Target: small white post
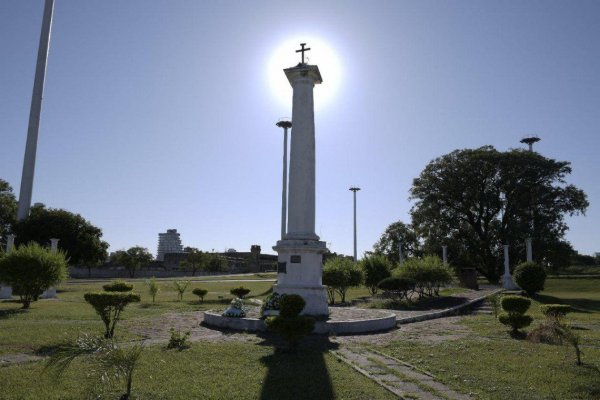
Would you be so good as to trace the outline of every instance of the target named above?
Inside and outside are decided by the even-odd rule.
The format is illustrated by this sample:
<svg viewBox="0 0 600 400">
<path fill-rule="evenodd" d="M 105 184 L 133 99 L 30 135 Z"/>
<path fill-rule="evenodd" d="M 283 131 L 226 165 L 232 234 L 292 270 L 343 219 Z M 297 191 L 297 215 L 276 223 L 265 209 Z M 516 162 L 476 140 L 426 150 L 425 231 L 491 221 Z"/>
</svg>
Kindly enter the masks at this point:
<svg viewBox="0 0 600 400">
<path fill-rule="evenodd" d="M 54 287 L 50 287 L 44 292 L 43 293 L 41 297 L 44 298 L 55 298 L 56 296 L 56 288 Z M 55 238 L 51 238 L 50 240 L 51 246 L 51 252 L 56 253 L 58 250 L 58 245 L 59 239 Z"/>
<path fill-rule="evenodd" d="M 12 295 L 12 287 L 3 285 L 0 284 L 0 299 L 11 299 Z M 14 234 L 8 234 L 7 237 L 6 250 L 6 254 L 10 254 L 14 246 L 14 242 L 15 236 Z"/>
<path fill-rule="evenodd" d="M 502 277 L 503 288 L 509 290 L 514 290 L 519 288 L 514 282 L 512 277 L 510 273 L 509 262 L 509 246 L 504 244 L 504 274 Z"/>
<path fill-rule="evenodd" d="M 526 252 L 527 262 L 531 262 L 533 261 L 532 252 L 532 238 L 526 238 Z"/>
<path fill-rule="evenodd" d="M 447 245 L 443 245 L 442 248 L 442 259 L 444 264 L 447 264 Z"/>
</svg>

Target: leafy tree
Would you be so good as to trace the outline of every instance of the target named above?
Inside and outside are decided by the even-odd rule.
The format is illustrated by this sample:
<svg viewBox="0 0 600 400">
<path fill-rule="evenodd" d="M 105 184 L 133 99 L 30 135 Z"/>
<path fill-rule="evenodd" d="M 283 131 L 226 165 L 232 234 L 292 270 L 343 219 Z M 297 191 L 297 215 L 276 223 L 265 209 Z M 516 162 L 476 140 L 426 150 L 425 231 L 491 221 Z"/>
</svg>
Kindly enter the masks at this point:
<svg viewBox="0 0 600 400">
<path fill-rule="evenodd" d="M 349 288 L 358 286 L 362 283 L 363 277 L 362 271 L 358 265 L 351 260 L 346 258 L 332 258 L 326 262 L 323 268 L 322 280 L 324 285 L 328 286 L 328 294 L 331 305 L 335 303 L 334 291 L 340 295 L 342 304 L 344 303 L 346 293 Z"/>
<path fill-rule="evenodd" d="M 125 250 L 120 250 L 116 252 L 113 256 L 113 261 L 124 266 L 128 271 L 131 278 L 135 277 L 135 272 L 141 268 L 141 267 L 150 263 L 153 261 L 153 257 L 149 250 L 143 247 L 139 246 L 135 246 Z"/>
<path fill-rule="evenodd" d="M 377 293 L 379 282 L 391 276 L 391 264 L 386 257 L 380 254 L 375 254 L 364 257 L 359 264 L 363 271 L 365 285 L 368 289 L 372 296 Z"/>
<path fill-rule="evenodd" d="M 155 303 L 155 299 L 160 290 L 160 288 L 157 281 L 155 277 L 153 277 L 145 281 L 147 288 L 148 286 L 148 291 L 152 298 L 152 302 Z"/>
<path fill-rule="evenodd" d="M 239 287 L 232 288 L 230 291 L 230 293 L 238 298 L 244 299 L 246 295 L 248 295 L 249 294 L 251 290 L 243 286 L 239 286 Z"/>
<path fill-rule="evenodd" d="M 589 204 L 584 191 L 566 183 L 565 178 L 571 171 L 570 163 L 547 158 L 537 153 L 521 150 L 497 151 L 491 145 L 475 149 L 456 150 L 432 161 L 413 182 L 410 199 L 417 201 L 411 210 L 412 224 L 423 239 L 425 250 L 438 249 L 444 244 L 448 245 L 456 265 L 474 267 L 492 282 L 498 282 L 502 269 L 501 244 L 508 242 L 511 246 L 511 260 L 524 259 L 524 239 L 532 236 L 535 257 L 541 260 L 550 259 L 549 253 L 562 239 L 568 227 L 565 222 L 565 216 L 584 213 Z"/>
<path fill-rule="evenodd" d="M 173 283 L 178 295 L 178 301 L 182 301 L 183 297 L 184 294 L 191 282 L 189 280 L 187 281 L 174 281 Z"/>
<path fill-rule="evenodd" d="M 101 229 L 94 226 L 80 215 L 61 209 L 47 209 L 44 205 L 31 208 L 29 217 L 16 223 L 13 228 L 17 244 L 24 244 L 32 241 L 45 246 L 51 237 L 60 239 L 58 247 L 65 252 L 71 265 L 95 264 L 105 261 L 107 256 L 108 243 L 101 240 L 102 234 Z"/>
<path fill-rule="evenodd" d="M 204 298 L 207 294 L 208 292 L 208 290 L 200 288 L 196 288 L 192 290 L 192 292 L 193 294 L 199 297 L 199 298 L 202 303 Z"/>
<path fill-rule="evenodd" d="M 0 258 L 0 282 L 4 282 L 13 287 L 13 293 L 20 296 L 20 300 L 24 309 L 29 308 L 32 301 L 37 301 L 39 297 L 44 291 L 66 279 L 67 275 L 67 263 L 65 255 L 62 251 L 54 252 L 35 243 L 19 246 L 10 253 Z"/>
<path fill-rule="evenodd" d="M 112 338 L 114 335 L 114 330 L 124 308 L 129 304 L 133 302 L 139 302 L 140 298 L 139 294 L 118 292 L 99 292 L 95 293 L 88 293 L 84 294 L 84 298 L 95 310 L 105 325 L 105 329 L 104 338 Z"/>
<path fill-rule="evenodd" d="M 384 232 L 379 240 L 374 246 L 374 254 L 383 254 L 391 263 L 399 263 L 399 242 L 402 241 L 402 252 L 404 258 L 423 255 L 417 234 L 410 224 L 406 224 L 400 221 L 398 221 L 389 225 Z"/>
<path fill-rule="evenodd" d="M 12 188 L 9 183 L 1 179 L 0 180 L 0 242 L 5 242 L 7 236 L 11 231 L 12 227 L 16 221 L 17 209 L 17 202 Z"/>
<path fill-rule="evenodd" d="M 204 270 L 211 258 L 206 254 L 196 248 L 191 247 L 187 247 L 185 250 L 187 254 L 186 259 L 181 262 L 180 266 L 187 270 L 192 272 L 192 276 L 195 276 L 195 273 L 199 270 Z"/>
<path fill-rule="evenodd" d="M 206 272 L 210 272 L 214 273 L 223 272 L 227 271 L 228 264 L 226 259 L 220 256 L 213 253 L 214 254 L 207 254 Z"/>
</svg>

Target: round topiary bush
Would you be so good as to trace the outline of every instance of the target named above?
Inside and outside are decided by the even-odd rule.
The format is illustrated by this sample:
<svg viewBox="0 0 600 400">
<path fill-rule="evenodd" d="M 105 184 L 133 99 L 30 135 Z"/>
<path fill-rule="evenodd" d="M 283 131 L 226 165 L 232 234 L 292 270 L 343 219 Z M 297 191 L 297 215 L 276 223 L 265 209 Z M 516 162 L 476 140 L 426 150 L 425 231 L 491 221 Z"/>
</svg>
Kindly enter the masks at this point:
<svg viewBox="0 0 600 400">
<path fill-rule="evenodd" d="M 239 286 L 241 287 L 237 287 L 230 290 L 230 293 L 235 296 L 242 299 L 248 294 L 250 293 L 250 289 L 246 288 L 247 287 Z"/>
<path fill-rule="evenodd" d="M 525 328 L 530 325 L 533 320 L 532 316 L 515 313 L 510 313 L 502 312 L 498 318 L 501 323 L 505 325 L 508 325 L 512 327 L 512 332 L 517 333 L 519 329 Z"/>
<path fill-rule="evenodd" d="M 516 284 L 529 294 L 531 296 L 538 292 L 543 290 L 546 278 L 546 272 L 542 266 L 534 262 L 526 262 L 517 266 L 514 272 L 514 277 Z"/>
<path fill-rule="evenodd" d="M 31 302 L 37 301 L 39 297 L 44 291 L 66 279 L 68 267 L 65 255 L 62 251 L 53 252 L 49 249 L 33 242 L 26 245 L 19 246 L 10 253 L 0 258 L 0 281 L 12 286 L 14 294 L 20 296 L 20 300 L 24 309 L 30 308 Z"/>
<path fill-rule="evenodd" d="M 548 304 L 544 305 L 541 305 L 540 308 L 542 312 L 546 317 L 553 318 L 562 318 L 568 313 L 572 311 L 572 309 L 569 305 L 557 304 Z"/>
<path fill-rule="evenodd" d="M 86 293 L 84 296 L 85 301 L 89 303 L 95 310 L 105 325 L 105 329 L 104 338 L 113 338 L 116 324 L 120 318 L 121 313 L 126 306 L 131 303 L 140 301 L 140 297 L 138 294 L 117 292 L 99 292 L 95 293 Z"/>
<path fill-rule="evenodd" d="M 378 288 L 395 297 L 408 299 L 409 293 L 415 289 L 416 283 L 414 279 L 405 277 L 391 277 L 384 279 L 378 284 Z"/>
<path fill-rule="evenodd" d="M 301 313 L 304 308 L 306 304 L 304 300 L 300 295 L 294 294 L 291 294 L 280 297 L 280 316 L 284 318 L 292 318 L 297 316 Z"/>
<path fill-rule="evenodd" d="M 202 302 L 204 298 L 208 292 L 208 290 L 200 288 L 196 288 L 192 290 L 192 293 L 200 298 L 200 299 Z"/>
<path fill-rule="evenodd" d="M 531 300 L 527 298 L 520 296 L 508 295 L 502 297 L 501 304 L 503 310 L 510 314 L 524 314 L 529 308 L 531 304 Z"/>
<path fill-rule="evenodd" d="M 133 284 L 130 284 L 125 281 L 121 280 L 115 280 L 108 284 L 103 285 L 103 289 L 108 292 L 128 292 L 133 290 Z"/>
</svg>

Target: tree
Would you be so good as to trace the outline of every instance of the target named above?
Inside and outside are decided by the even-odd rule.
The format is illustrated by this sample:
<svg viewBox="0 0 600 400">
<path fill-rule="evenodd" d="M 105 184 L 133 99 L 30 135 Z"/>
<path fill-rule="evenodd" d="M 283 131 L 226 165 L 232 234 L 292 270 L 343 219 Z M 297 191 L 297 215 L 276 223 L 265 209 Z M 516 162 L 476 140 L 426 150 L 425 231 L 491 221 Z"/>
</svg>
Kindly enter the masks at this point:
<svg viewBox="0 0 600 400">
<path fill-rule="evenodd" d="M 71 265 L 93 265 L 106 260 L 107 256 L 108 243 L 101 240 L 102 230 L 94 226 L 80 215 L 61 209 L 47 209 L 43 205 L 32 207 L 27 218 L 15 224 L 13 230 L 16 235 L 16 244 L 25 244 L 33 241 L 42 245 L 46 245 L 52 237 L 60 239 L 58 247 L 65 252 Z"/>
<path fill-rule="evenodd" d="M 143 247 L 139 246 L 135 246 L 125 250 L 120 250 L 116 252 L 113 257 L 113 261 L 124 266 L 128 271 L 131 278 L 135 277 L 135 272 L 143 266 L 148 264 L 153 261 L 153 257 L 149 250 Z"/>
<path fill-rule="evenodd" d="M 0 258 L 0 282 L 4 282 L 11 286 L 15 294 L 20 296 L 20 300 L 24 309 L 29 308 L 32 301 L 37 301 L 39 297 L 44 291 L 66 279 L 67 273 L 67 264 L 64 252 L 60 251 L 54 252 L 35 243 L 19 246 L 9 254 Z"/>
<path fill-rule="evenodd" d="M 180 266 L 191 272 L 193 277 L 197 271 L 205 269 L 208 263 L 209 259 L 205 253 L 196 248 L 191 247 L 187 247 L 185 250 L 187 254 L 185 260 L 180 263 Z"/>
<path fill-rule="evenodd" d="M 326 262 L 323 268 L 322 280 L 324 285 L 328 285 L 328 294 L 331 305 L 335 303 L 335 299 L 333 291 L 337 292 L 341 298 L 341 302 L 344 303 L 347 290 L 351 287 L 359 286 L 362 282 L 363 278 L 362 270 L 352 260 L 345 258 L 332 258 Z"/>
<path fill-rule="evenodd" d="M 402 241 L 402 252 L 404 257 L 418 256 L 422 255 L 421 247 L 416 232 L 410 224 L 406 224 L 400 221 L 398 221 L 389 225 L 384 232 L 379 240 L 374 246 L 374 254 L 383 254 L 391 263 L 399 263 L 399 242 Z"/>
<path fill-rule="evenodd" d="M 16 221 L 17 209 L 17 202 L 13 193 L 13 190 L 9 183 L 1 179 L 0 180 L 0 242 L 5 242 L 7 236 L 11 231 L 12 227 Z"/>
<path fill-rule="evenodd" d="M 114 330 L 124 308 L 129 304 L 133 302 L 140 302 L 140 297 L 138 294 L 125 292 L 99 292 L 95 293 L 85 293 L 84 296 L 85 301 L 89 303 L 100 317 L 105 326 L 104 338 L 112 338 L 114 335 Z"/>
<path fill-rule="evenodd" d="M 368 289 L 372 296 L 377 293 L 379 282 L 391 276 L 391 264 L 386 257 L 381 254 L 375 254 L 364 257 L 359 264 L 363 271 L 365 285 Z"/>
<path fill-rule="evenodd" d="M 206 264 L 205 269 L 206 267 L 206 272 L 223 272 L 227 271 L 228 262 L 225 258 L 215 254 L 211 253 L 212 254 L 206 254 L 207 258 Z"/>
<path fill-rule="evenodd" d="M 413 225 L 423 240 L 425 249 L 438 249 L 445 244 L 453 255 L 455 265 L 474 267 L 491 282 L 498 282 L 502 268 L 501 246 L 505 243 L 511 244 L 511 260 L 524 259 L 524 239 L 532 236 L 536 258 L 549 260 L 552 249 L 558 246 L 568 228 L 564 220 L 566 215 L 583 214 L 589 204 L 584 191 L 566 183 L 565 178 L 571 171 L 570 163 L 546 158 L 537 153 L 521 150 L 497 151 L 491 145 L 475 149 L 457 150 L 431 161 L 414 181 L 411 190 L 411 200 L 417 200 L 411 211 Z"/>
</svg>

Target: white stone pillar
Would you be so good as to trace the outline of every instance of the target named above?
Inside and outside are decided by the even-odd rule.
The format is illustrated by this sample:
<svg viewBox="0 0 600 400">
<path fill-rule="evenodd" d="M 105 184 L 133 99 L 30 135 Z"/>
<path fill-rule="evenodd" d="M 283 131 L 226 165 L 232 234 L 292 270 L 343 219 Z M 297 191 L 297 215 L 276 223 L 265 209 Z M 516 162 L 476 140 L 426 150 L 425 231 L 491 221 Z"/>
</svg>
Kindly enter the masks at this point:
<svg viewBox="0 0 600 400">
<path fill-rule="evenodd" d="M 509 246 L 504 244 L 504 274 L 502 277 L 503 288 L 509 290 L 515 290 L 519 288 L 514 282 L 510 272 L 509 261 Z"/>
<path fill-rule="evenodd" d="M 447 245 L 443 245 L 442 248 L 442 260 L 444 264 L 447 264 Z"/>
<path fill-rule="evenodd" d="M 56 287 L 51 287 L 44 291 L 41 297 L 44 298 L 55 298 L 57 295 L 56 291 Z M 51 238 L 50 240 L 51 246 L 51 251 L 55 254 L 58 250 L 58 245 L 59 239 L 55 238 Z"/>
<path fill-rule="evenodd" d="M 303 297 L 306 303 L 303 314 L 312 315 L 329 315 L 326 288 L 322 284 L 322 255 L 327 251 L 325 242 L 321 241 L 315 232 L 315 136 L 313 86 L 322 82 L 318 67 L 313 65 L 300 64 L 295 67 L 284 70 L 293 90 L 293 105 L 292 116 L 293 132 L 291 136 L 287 234 L 272 248 L 278 252 L 278 282 L 273 288 L 274 292 L 281 294 L 297 294 Z"/>
<path fill-rule="evenodd" d="M 0 284 L 0 299 L 11 299 L 12 297 L 12 287 L 10 286 Z M 14 246 L 14 240 L 16 236 L 13 234 L 8 234 L 7 237 L 6 250 L 6 254 L 10 254 Z"/>
<path fill-rule="evenodd" d="M 526 241 L 526 254 L 527 262 L 531 262 L 533 261 L 532 252 L 532 238 L 526 238 L 525 243 Z"/>
<path fill-rule="evenodd" d="M 54 0 L 46 0 L 45 3 L 37 60 L 33 91 L 30 112 L 28 129 L 20 190 L 17 215 L 18 220 L 23 220 L 28 216 L 31 203 L 38 137 L 42 102 L 47 60 L 49 47 L 52 19 Z"/>
</svg>

